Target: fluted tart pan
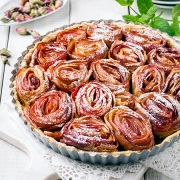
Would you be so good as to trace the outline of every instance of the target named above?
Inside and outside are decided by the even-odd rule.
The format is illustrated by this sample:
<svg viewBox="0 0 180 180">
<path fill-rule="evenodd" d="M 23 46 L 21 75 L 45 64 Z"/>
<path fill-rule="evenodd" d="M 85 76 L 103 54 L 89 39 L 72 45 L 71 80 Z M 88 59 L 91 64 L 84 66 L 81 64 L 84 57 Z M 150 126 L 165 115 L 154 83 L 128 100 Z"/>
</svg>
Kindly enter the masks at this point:
<svg viewBox="0 0 180 180">
<path fill-rule="evenodd" d="M 32 133 L 44 144 L 56 152 L 73 159 L 85 162 L 105 164 L 118 164 L 138 161 L 157 154 L 170 146 L 179 139 L 180 129 L 180 110 L 179 99 L 177 91 L 169 90 L 168 78 L 170 82 L 172 74 L 171 69 L 176 69 L 179 65 L 178 61 L 180 48 L 179 43 L 167 34 L 143 25 L 110 20 L 100 20 L 98 21 L 92 21 L 76 23 L 58 28 L 41 37 L 38 41 L 34 41 L 32 45 L 28 46 L 16 63 L 12 72 L 11 85 L 13 101 L 15 108 L 24 122 Z M 68 96 L 67 104 L 62 107 L 61 112 L 70 112 L 70 115 L 59 123 L 54 124 L 56 117 L 52 116 L 50 123 L 45 118 L 35 119 L 40 110 L 36 111 L 36 107 L 44 104 L 49 107 L 42 110 L 45 114 L 54 112 L 53 108 L 60 105 L 55 104 L 66 96 Z M 100 109 L 92 112 L 87 111 L 93 107 L 82 107 L 84 94 L 90 91 L 88 88 L 94 89 L 91 93 L 91 104 L 99 102 L 102 98 L 103 103 L 108 103 Z M 89 71 L 75 82 L 64 85 L 65 78 L 62 74 L 73 68 L 80 70 L 83 75 L 86 68 Z M 57 51 L 61 52 L 61 55 L 54 53 L 58 60 L 49 63 L 42 61 L 49 55 L 45 54 L 37 55 L 40 51 L 45 52 L 49 47 Z M 82 126 L 84 127 L 83 121 L 88 124 L 85 128 L 94 127 L 97 131 L 93 143 L 85 142 L 82 136 L 92 136 L 90 130 L 78 129 Z M 33 94 L 22 93 L 22 90 L 30 88 L 25 86 L 30 81 L 33 85 L 33 88 L 38 89 L 36 86 L 41 85 L 41 90 Z M 74 39 L 62 38 L 64 32 L 73 34 L 75 28 L 78 31 Z M 162 57 L 162 47 L 164 54 L 173 53 L 174 60 Z M 52 93 L 58 93 L 58 97 L 53 95 L 54 105 L 47 105 Z M 19 81 L 23 78 L 28 68 L 28 78 L 23 81 L 25 89 Z M 165 122 L 160 117 L 160 110 L 165 109 Z M 150 104 L 154 103 L 159 111 L 153 111 Z M 174 62 L 170 67 L 166 67 L 164 62 Z M 102 76 L 108 72 L 113 73 L 102 80 Z M 134 53 L 133 59 L 135 63 L 128 58 Z M 64 47 L 55 47 L 59 43 Z M 34 79 L 34 74 L 41 77 Z M 151 88 L 148 89 L 146 83 L 150 84 Z M 119 124 L 124 125 L 120 128 L 116 128 Z M 99 51 L 92 55 L 91 53 L 99 49 Z M 152 79 L 157 83 L 151 85 Z M 38 101 L 46 99 L 46 103 Z M 62 78 L 57 80 L 59 73 Z M 80 61 L 83 65 L 77 67 Z M 137 137 L 137 142 L 131 141 Z M 117 72 L 122 75 L 119 79 Z M 128 98 L 123 99 L 128 93 Z M 145 83 L 144 79 L 149 76 Z M 89 33 L 83 35 L 84 31 Z M 147 75 L 138 74 L 142 72 Z M 66 69 L 61 70 L 65 65 Z M 45 77 L 45 82 L 41 79 Z M 140 80 L 140 76 L 145 78 Z M 48 80 L 50 85 L 46 85 Z M 163 123 L 168 123 L 167 127 Z M 100 74 L 99 66 L 102 71 Z M 84 50 L 85 46 L 89 48 Z M 119 57 L 119 54 L 125 58 Z M 77 75 L 74 72 L 73 77 Z M 99 29 L 94 33 L 96 28 Z M 56 41 L 56 45 L 52 44 Z M 162 61 L 160 63 L 159 56 Z M 60 72 L 56 74 L 56 70 Z M 126 127 L 125 131 L 122 127 Z M 154 57 L 158 54 L 157 58 Z"/>
</svg>

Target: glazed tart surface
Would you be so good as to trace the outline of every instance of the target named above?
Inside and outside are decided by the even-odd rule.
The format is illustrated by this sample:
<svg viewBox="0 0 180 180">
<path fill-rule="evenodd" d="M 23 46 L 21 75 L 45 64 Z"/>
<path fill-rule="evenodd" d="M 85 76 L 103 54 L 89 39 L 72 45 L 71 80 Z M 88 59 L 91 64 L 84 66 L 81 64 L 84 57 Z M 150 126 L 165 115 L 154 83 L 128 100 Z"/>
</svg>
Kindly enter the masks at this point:
<svg viewBox="0 0 180 180">
<path fill-rule="evenodd" d="M 143 159 L 156 154 L 169 146 L 179 138 L 180 127 L 180 46 L 178 42 L 164 33 L 146 26 L 128 23 L 120 21 L 105 20 L 84 22 L 74 24 L 60 28 L 48 33 L 29 47 L 18 60 L 13 73 L 12 84 L 13 100 L 20 115 L 31 129 L 35 136 L 45 144 L 61 154 L 76 159 L 93 163 L 110 164 L 126 163 Z"/>
</svg>

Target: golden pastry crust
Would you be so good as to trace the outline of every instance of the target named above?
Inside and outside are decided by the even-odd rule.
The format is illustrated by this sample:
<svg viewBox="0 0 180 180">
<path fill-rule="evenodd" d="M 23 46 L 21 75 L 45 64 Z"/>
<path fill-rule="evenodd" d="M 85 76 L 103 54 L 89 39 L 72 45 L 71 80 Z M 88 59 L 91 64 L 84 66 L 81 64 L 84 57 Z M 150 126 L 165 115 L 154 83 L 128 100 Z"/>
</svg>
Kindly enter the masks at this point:
<svg viewBox="0 0 180 180">
<path fill-rule="evenodd" d="M 28 47 L 28 49 L 19 60 L 20 61 L 17 67 L 18 70 L 25 68 L 33 67 L 32 56 L 35 52 L 41 42 L 49 44 L 59 41 L 60 44 L 64 42 L 60 40 L 57 40 L 57 36 L 65 32 L 70 32 L 77 28 L 83 29 L 83 35 L 78 39 L 73 39 L 69 41 L 64 44 L 67 48 L 68 55 L 67 60 L 62 61 L 67 61 L 66 65 L 67 64 L 72 61 L 77 62 L 84 61 L 88 61 L 84 64 L 86 64 L 87 69 L 91 71 L 90 68 L 92 61 L 98 61 L 97 59 L 108 59 L 107 62 L 110 60 L 107 55 L 107 54 L 111 47 L 112 41 L 106 47 L 103 39 L 97 41 L 101 41 L 98 45 L 98 50 L 101 50 L 101 44 L 103 44 L 103 50 L 105 50 L 103 55 L 97 57 L 91 54 L 90 55 L 91 50 L 89 44 L 83 43 L 91 40 L 91 35 L 87 33 L 85 39 L 84 33 L 87 29 L 95 24 L 111 24 L 117 27 L 122 30 L 122 35 L 118 36 L 118 41 L 129 41 L 127 37 L 127 33 L 131 32 L 132 30 L 145 33 L 146 37 L 149 32 L 154 32 L 151 34 L 156 34 L 158 42 L 152 42 L 150 43 L 161 44 L 157 46 L 156 45 L 150 46 L 149 44 L 149 40 L 147 36 L 143 42 L 148 44 L 145 45 L 141 43 L 135 43 L 144 48 L 143 54 L 146 59 L 149 52 L 155 48 L 160 46 L 164 48 L 173 48 L 179 51 L 180 45 L 174 40 L 166 34 L 142 25 L 136 25 L 132 23 L 127 23 L 119 21 L 101 21 L 99 22 L 93 21 L 89 22 L 84 22 L 64 27 L 58 30 L 56 30 L 47 34 L 38 42 Z M 62 133 L 61 128 L 57 128 L 55 131 L 48 127 L 49 129 L 43 132 L 40 127 L 33 125 L 24 114 L 24 106 L 22 103 L 21 97 L 18 92 L 18 75 L 14 74 L 12 85 L 13 95 L 15 105 L 16 103 L 17 110 L 25 121 L 30 125 L 33 131 L 38 132 L 40 137 L 46 137 L 49 143 L 55 143 L 58 148 L 66 147 L 68 151 L 77 150 L 79 153 L 79 149 L 72 146 L 68 145 L 64 142 L 61 142 L 59 132 Z M 111 106 L 106 109 L 106 113 L 110 112 L 114 108 L 116 108 L 123 103 L 123 105 L 130 107 L 134 113 L 138 113 L 135 106 L 134 108 L 134 103 L 140 94 L 144 94 L 144 91 L 139 94 L 133 93 L 138 90 L 132 91 L 132 73 L 139 67 L 134 65 L 133 68 L 130 72 L 129 79 L 129 87 L 117 89 L 112 91 L 107 85 L 106 81 L 100 82 L 107 88 L 110 93 L 112 97 Z M 143 149 L 133 149 L 132 146 L 126 146 L 131 148 L 122 149 L 122 147 L 118 148 L 117 152 L 107 152 L 101 148 L 100 152 L 94 152 L 104 157 L 111 155 L 118 158 L 121 154 L 128 156 L 135 152 L 135 153 L 140 154 Z M 76 102 L 76 97 L 80 89 L 87 84 L 91 82 L 96 80 L 91 74 L 87 81 L 82 81 L 76 86 L 69 91 L 65 87 L 64 89 L 60 86 L 54 84 L 56 91 L 63 91 L 71 96 Z M 99 94 L 103 94 L 98 98 L 103 99 L 107 99 L 107 95 L 104 95 L 101 91 L 96 89 L 86 93 L 93 95 L 89 97 L 86 97 L 87 99 L 91 97 L 90 102 L 93 107 L 96 103 L 94 101 Z M 156 144 L 156 141 L 154 146 L 161 147 L 164 142 L 170 142 L 174 136 L 179 136 L 180 131 L 177 129 L 174 131 L 172 131 L 173 134 L 168 133 L 167 137 L 161 140 L 161 143 Z M 82 46 L 77 50 L 74 51 L 74 47 L 77 46 L 78 42 L 80 42 L 88 47 L 86 50 L 82 49 Z M 81 114 L 76 106 L 76 119 L 77 116 L 84 117 L 88 114 Z M 146 65 L 151 64 L 151 61 L 145 61 L 144 59 L 143 63 L 139 63 L 140 67 Z M 143 148 L 149 151 L 154 147 L 150 142 L 151 146 Z M 94 114 L 96 115 L 104 120 L 104 114 Z M 90 155 L 94 153 L 93 150 L 88 147 L 88 151 Z M 166 90 L 162 88 L 165 93 L 170 94 L 171 92 L 170 90 Z M 103 68 L 107 71 L 112 72 L 116 72 L 108 70 L 109 69 L 105 66 L 101 68 Z M 166 71 L 165 76 L 165 81 L 170 72 Z M 119 84 L 115 81 L 118 79 L 115 74 L 114 84 Z M 127 102 L 123 102 L 123 98 L 127 98 Z M 75 116 L 70 118 L 71 121 Z M 48 81 L 52 81 L 50 77 Z M 93 48 L 96 45 L 92 44 Z M 114 71 L 113 66 L 109 67 L 113 69 Z M 125 69 L 129 66 L 124 66 Z M 79 94 L 78 96 L 80 99 L 81 97 Z M 25 107 L 28 108 L 29 104 Z M 114 137 L 113 131 L 111 132 Z M 54 62 L 53 64 L 50 66 L 54 66 Z M 74 82 L 69 83 L 69 85 Z M 104 100 L 102 102 L 105 104 Z M 123 63 L 120 64 L 123 66 Z M 74 104 L 77 106 L 77 103 Z M 145 50 L 146 54 L 144 54 Z M 46 91 L 50 91 L 50 89 Z M 68 85 L 68 79 L 67 82 Z"/>
</svg>

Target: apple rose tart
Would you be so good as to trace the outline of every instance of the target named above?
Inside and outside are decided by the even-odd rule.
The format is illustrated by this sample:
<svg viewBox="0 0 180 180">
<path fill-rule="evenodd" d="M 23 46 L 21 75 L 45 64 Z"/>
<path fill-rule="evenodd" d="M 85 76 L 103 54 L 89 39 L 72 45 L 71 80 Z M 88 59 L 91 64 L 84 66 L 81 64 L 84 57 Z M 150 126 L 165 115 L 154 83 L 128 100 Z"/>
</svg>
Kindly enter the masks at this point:
<svg viewBox="0 0 180 180">
<path fill-rule="evenodd" d="M 116 91 L 122 89 L 129 91 L 130 85 L 130 81 L 131 77 L 130 76 L 130 72 L 119 63 L 118 61 L 109 59 L 99 59 L 101 60 L 96 60 L 91 63 L 91 65 L 90 69 L 92 70 L 93 76 L 95 80 L 101 82 L 110 88 L 111 91 Z"/>
<path fill-rule="evenodd" d="M 60 89 L 65 91 L 68 92 L 72 92 L 72 90 L 81 84 L 88 82 L 90 77 L 92 73 L 91 72 L 88 68 L 86 61 L 82 60 L 70 60 L 68 61 L 61 61 L 51 66 L 47 69 L 49 79 L 57 85 Z"/>
<path fill-rule="evenodd" d="M 118 144 L 117 141 L 112 133 L 108 127 L 100 117 L 92 116 L 82 116 L 84 117 L 75 118 L 70 121 L 63 127 L 61 131 L 62 139 L 60 139 L 60 141 L 68 145 L 70 145 L 78 148 L 83 150 L 100 151 L 117 151 Z"/>
<path fill-rule="evenodd" d="M 46 69 L 51 65 L 55 63 L 57 61 L 62 60 L 66 60 L 67 58 L 67 51 L 65 46 L 61 44 L 53 42 L 48 42 L 50 43 L 44 42 L 40 42 L 42 43 L 38 43 L 38 44 L 34 51 L 32 55 L 32 59 L 30 65 L 31 66 L 37 65 L 37 64 Z"/>
<path fill-rule="evenodd" d="M 78 116 L 81 116 L 92 115 L 101 117 L 110 110 L 113 106 L 115 102 L 114 96 L 108 87 L 101 83 L 94 81 L 93 81 L 79 87 L 78 88 L 78 89 L 74 91 L 72 95 L 75 100 L 76 108 L 77 112 L 76 112 Z"/>
<path fill-rule="evenodd" d="M 108 56 L 110 58 L 120 61 L 121 64 L 128 69 L 128 70 L 133 71 L 138 67 L 145 64 L 147 59 L 146 51 L 140 46 L 136 44 L 129 42 L 119 41 L 115 41 L 112 45 L 109 51 Z"/>
<path fill-rule="evenodd" d="M 71 60 L 72 59 L 83 59 L 87 61 L 88 62 L 92 62 L 93 60 L 106 58 L 108 50 L 108 48 L 104 41 L 102 40 L 98 40 L 82 39 L 84 40 L 74 41 L 75 40 L 70 41 L 70 42 L 68 46 L 68 54 Z"/>
<path fill-rule="evenodd" d="M 91 39 L 98 40 L 103 39 L 107 45 L 109 47 L 110 47 L 112 43 L 116 40 L 121 40 L 122 38 L 123 33 L 122 32 L 122 28 L 121 28 L 114 24 L 108 23 L 95 23 L 93 24 L 89 26 L 88 25 L 87 31 L 87 35 L 90 37 L 87 37 Z"/>
<path fill-rule="evenodd" d="M 169 93 L 176 97 L 179 102 L 180 100 L 180 67 L 176 67 L 178 68 L 173 68 L 170 72 L 170 73 L 167 77 L 165 86 L 164 91 L 165 93 Z"/>
<path fill-rule="evenodd" d="M 145 93 L 152 92 L 163 92 L 164 86 L 165 86 L 165 82 L 166 78 L 165 73 L 162 69 L 159 68 L 155 65 L 153 65 L 149 64 L 149 65 L 140 66 L 140 67 L 136 69 L 132 75 L 132 90 L 134 95 L 138 96 Z"/>
<path fill-rule="evenodd" d="M 36 67 L 23 68 L 19 69 L 18 73 L 17 71 L 16 84 L 16 89 L 18 96 L 19 100 L 25 105 L 29 104 L 29 103 L 41 94 L 49 90 L 50 88 L 50 84 L 48 79 L 47 74 L 44 69 L 38 66 L 34 66 Z"/>
<path fill-rule="evenodd" d="M 154 134 L 161 138 L 164 138 L 175 132 L 180 129 L 180 105 L 178 101 L 171 95 L 170 94 L 156 93 L 150 92 L 152 93 L 146 93 L 142 95 L 138 98 L 137 99 L 135 103 L 135 108 L 136 108 L 138 113 L 139 113 L 145 118 L 150 120 Z"/>
<path fill-rule="evenodd" d="M 154 138 L 151 127 L 150 122 L 142 117 L 142 116 L 128 107 L 124 106 L 113 107 L 104 117 L 106 123 L 113 133 L 121 146 L 125 149 L 128 150 L 139 150 L 151 148 L 154 144 Z"/>
<path fill-rule="evenodd" d="M 150 50 L 155 49 L 159 47 L 164 47 L 166 45 L 166 41 L 162 35 L 158 32 L 148 28 L 137 29 L 129 28 L 129 29 L 127 28 L 124 34 L 125 36 L 126 41 L 131 42 L 135 44 L 139 45 L 143 47 L 145 51 L 149 52 Z"/>
<path fill-rule="evenodd" d="M 18 60 L 13 71 L 12 84 L 11 84 L 13 100 L 12 102 L 16 104 L 16 109 L 37 138 L 49 147 L 63 155 L 86 162 L 106 164 L 117 164 L 133 162 L 152 156 L 163 150 L 179 139 L 180 131 L 180 44 L 166 34 L 159 31 L 143 25 L 110 20 L 106 21 L 105 20 L 84 22 L 68 25 L 51 31 L 28 47 L 26 51 L 22 52 L 22 56 Z"/>
<path fill-rule="evenodd" d="M 77 27 L 71 28 L 64 30 L 60 31 L 57 35 L 56 40 L 56 42 L 60 43 L 67 47 L 71 39 L 73 39 L 77 41 L 78 40 L 82 39 L 86 39 L 86 32 L 85 27 L 84 29 L 81 25 L 81 27 Z"/>
<path fill-rule="evenodd" d="M 60 128 L 74 116 L 75 112 L 75 106 L 74 102 L 70 96 L 65 92 L 61 91 L 52 90 L 41 95 L 31 103 L 29 107 L 27 107 L 24 111 L 24 113 L 27 119 L 36 127 L 42 128 L 44 130 L 53 130 L 58 129 Z"/>
<path fill-rule="evenodd" d="M 180 51 L 179 49 L 171 48 L 159 48 L 151 50 L 148 54 L 148 60 L 150 64 L 157 64 L 155 65 L 163 69 L 164 71 L 169 72 L 171 71 L 171 69 L 177 66 L 180 66 Z"/>
</svg>

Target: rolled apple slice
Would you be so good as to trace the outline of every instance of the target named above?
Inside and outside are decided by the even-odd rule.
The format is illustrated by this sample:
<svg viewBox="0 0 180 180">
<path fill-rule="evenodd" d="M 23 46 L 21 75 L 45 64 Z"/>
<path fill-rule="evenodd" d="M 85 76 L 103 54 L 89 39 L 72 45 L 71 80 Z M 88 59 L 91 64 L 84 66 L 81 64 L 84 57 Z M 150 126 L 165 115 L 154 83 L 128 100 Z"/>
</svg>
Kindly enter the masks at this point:
<svg viewBox="0 0 180 180">
<path fill-rule="evenodd" d="M 82 85 L 76 90 L 72 93 L 72 95 L 75 100 L 76 108 L 77 112 L 77 116 L 84 116 L 89 115 L 100 116 L 100 117 L 106 114 L 114 105 L 115 101 L 114 96 L 108 87 L 101 83 L 94 81 L 93 81 L 83 85 Z"/>
<path fill-rule="evenodd" d="M 16 81 L 16 88 L 18 97 L 23 105 L 27 105 L 28 104 L 38 96 L 43 93 L 47 91 L 51 88 L 48 78 L 48 77 L 44 69 L 38 66 L 34 66 L 36 67 L 23 68 L 19 69 L 17 74 Z"/>
<path fill-rule="evenodd" d="M 137 44 L 141 46 L 148 52 L 153 49 L 160 47 L 164 47 L 166 45 L 166 41 L 164 37 L 158 32 L 151 29 L 145 28 L 137 29 L 131 28 L 127 28 L 124 33 L 125 35 L 125 40 L 132 43 Z"/>
<path fill-rule="evenodd" d="M 67 61 L 61 61 L 57 63 L 56 63 L 48 68 L 47 71 L 49 79 L 57 85 L 60 89 L 65 91 L 68 92 L 72 92 L 74 88 L 75 88 L 81 84 L 88 82 L 89 79 L 92 73 L 90 69 L 89 71 L 87 64 L 85 60 L 71 60 Z"/>
<path fill-rule="evenodd" d="M 132 151 L 138 150 L 142 150 L 151 148 L 154 144 L 154 138 L 151 127 L 150 122 L 142 117 L 142 116 L 128 107 L 124 106 L 113 107 L 104 117 L 106 123 L 113 133 L 121 146 L 125 148 L 123 149 L 130 150 L 134 150 Z"/>
<path fill-rule="evenodd" d="M 46 70 L 49 66 L 55 63 L 56 61 L 65 60 L 67 59 L 67 51 L 65 46 L 61 44 L 52 42 L 46 43 L 48 42 L 40 42 L 36 47 L 32 55 L 30 66 L 38 65 L 42 67 Z"/>
<path fill-rule="evenodd" d="M 36 127 L 40 128 L 44 130 L 54 130 L 59 129 L 73 117 L 75 113 L 75 106 L 74 102 L 70 96 L 65 92 L 61 91 L 52 90 L 41 95 L 30 104 L 24 111 L 24 113 L 26 117 L 33 126 Z"/>
<path fill-rule="evenodd" d="M 115 41 L 112 45 L 109 51 L 108 56 L 110 58 L 117 60 L 121 63 L 121 65 L 127 68 L 128 70 L 133 71 L 138 67 L 143 65 L 146 63 L 147 57 L 146 52 L 141 46 L 134 43 L 121 41 Z"/>
<path fill-rule="evenodd" d="M 147 93 L 142 95 L 138 98 L 137 99 L 135 103 L 135 108 L 136 108 L 138 113 L 139 113 L 147 119 L 149 119 L 151 123 L 153 131 L 154 134 L 161 138 L 164 138 L 179 130 L 180 128 L 180 105 L 178 101 L 171 95 L 160 93 Z"/>
<path fill-rule="evenodd" d="M 115 97 L 115 106 L 127 106 L 131 108 L 133 108 L 135 104 L 135 102 L 136 96 L 135 96 L 129 92 L 124 90 L 117 90 L 119 91 L 114 91 L 113 93 Z"/>
<path fill-rule="evenodd" d="M 73 119 L 64 126 L 61 131 L 62 139 L 60 139 L 60 141 L 68 145 L 76 147 L 83 150 L 94 151 L 104 151 L 102 152 L 109 151 L 117 151 L 118 143 L 108 127 L 103 121 L 101 118 L 94 116 L 84 116 L 82 117 Z"/>
<path fill-rule="evenodd" d="M 119 61 L 108 59 L 99 59 L 101 60 L 96 60 L 91 63 L 91 65 L 90 69 L 92 70 L 93 76 L 97 82 L 98 81 L 101 82 L 110 88 L 111 91 L 116 91 L 122 89 L 129 91 L 130 87 L 130 81 L 131 77 L 130 76 L 130 72 L 125 68 L 121 65 Z"/>
<path fill-rule="evenodd" d="M 151 64 L 147 65 L 141 66 L 140 67 L 136 69 L 132 75 L 132 90 L 134 95 L 139 96 L 142 94 L 150 92 L 163 92 L 163 90 L 165 86 L 165 82 L 166 78 L 165 73 L 162 69 L 158 68 L 156 65 L 152 65 Z"/>
<path fill-rule="evenodd" d="M 67 47 L 67 46 L 71 39 L 73 39 L 77 41 L 78 40 L 82 39 L 86 39 L 86 30 L 81 26 L 77 27 L 73 27 L 68 29 L 65 29 L 61 31 L 57 34 L 56 41 L 57 42 L 62 44 Z"/>
<path fill-rule="evenodd" d="M 164 90 L 165 93 L 169 93 L 176 97 L 179 102 L 180 100 L 180 67 L 176 67 L 178 68 L 173 68 L 170 73 L 167 77 Z"/>
<path fill-rule="evenodd" d="M 168 73 L 170 72 L 172 68 L 174 68 L 178 66 L 180 66 L 180 51 L 179 49 L 171 48 L 159 48 L 151 50 L 148 54 L 148 62 L 151 64 L 157 64 L 155 65 L 162 69 L 166 72 Z"/>
<path fill-rule="evenodd" d="M 112 43 L 116 40 L 120 40 L 122 39 L 123 31 L 122 33 L 122 28 L 121 28 L 114 24 L 106 22 L 102 22 L 104 23 L 95 23 L 88 26 L 87 31 L 88 38 L 92 39 L 97 40 L 103 39 L 107 45 L 109 47 L 110 47 Z"/>
<path fill-rule="evenodd" d="M 68 45 L 68 54 L 71 60 L 72 59 L 83 59 L 87 61 L 87 62 L 91 62 L 97 59 L 101 59 L 106 58 L 108 50 L 108 48 L 107 46 L 103 40 L 98 40 L 82 39 L 84 40 L 79 40 L 77 41 L 73 40 L 72 39 Z"/>
</svg>

